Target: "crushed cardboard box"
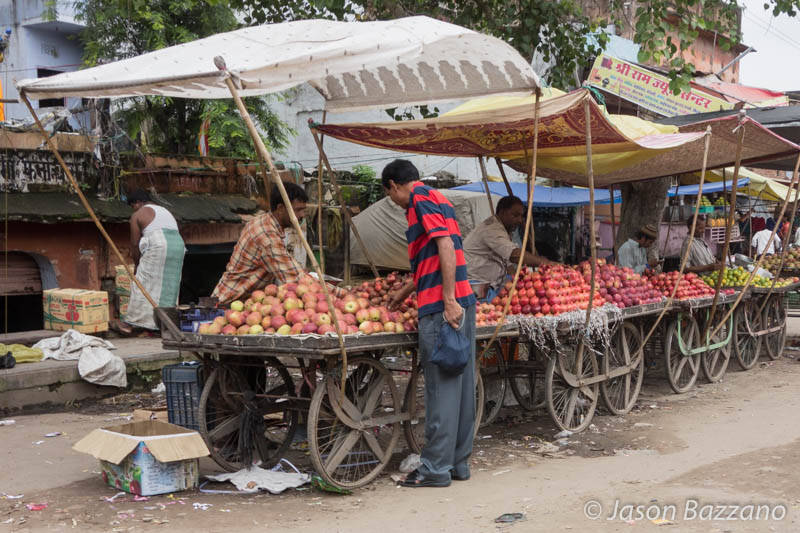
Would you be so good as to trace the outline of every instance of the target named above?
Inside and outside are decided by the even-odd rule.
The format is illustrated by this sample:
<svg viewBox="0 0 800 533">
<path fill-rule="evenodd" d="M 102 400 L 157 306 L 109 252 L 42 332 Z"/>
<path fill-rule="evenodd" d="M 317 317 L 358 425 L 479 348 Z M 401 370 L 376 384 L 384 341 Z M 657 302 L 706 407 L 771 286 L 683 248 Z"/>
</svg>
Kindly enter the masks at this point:
<svg viewBox="0 0 800 533">
<path fill-rule="evenodd" d="M 153 420 L 146 420 L 94 430 L 74 445 L 73 450 L 92 455 L 100 460 L 103 479 L 108 485 L 133 494 L 144 496 L 180 491 L 197 487 L 199 476 L 198 458 L 210 455 L 200 433 L 167 423 Z"/>
</svg>

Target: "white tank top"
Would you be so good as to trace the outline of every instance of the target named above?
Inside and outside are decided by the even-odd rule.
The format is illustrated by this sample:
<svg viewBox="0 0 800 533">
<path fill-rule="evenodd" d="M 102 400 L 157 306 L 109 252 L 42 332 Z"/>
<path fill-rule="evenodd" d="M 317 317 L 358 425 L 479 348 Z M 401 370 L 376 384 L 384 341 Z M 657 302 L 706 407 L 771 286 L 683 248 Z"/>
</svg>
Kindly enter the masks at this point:
<svg viewBox="0 0 800 533">
<path fill-rule="evenodd" d="M 145 227 L 143 232 L 145 235 L 153 231 L 160 229 L 165 229 L 178 230 L 177 222 L 168 210 L 160 206 L 152 204 L 146 204 L 146 207 L 152 208 L 156 215 L 153 220 Z"/>
</svg>

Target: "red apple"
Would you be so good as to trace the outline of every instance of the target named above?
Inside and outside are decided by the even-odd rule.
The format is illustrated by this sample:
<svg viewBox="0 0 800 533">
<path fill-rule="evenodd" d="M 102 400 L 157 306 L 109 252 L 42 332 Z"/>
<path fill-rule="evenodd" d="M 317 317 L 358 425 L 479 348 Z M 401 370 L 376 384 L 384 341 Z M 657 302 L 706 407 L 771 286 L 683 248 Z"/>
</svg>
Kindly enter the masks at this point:
<svg viewBox="0 0 800 533">
<path fill-rule="evenodd" d="M 227 324 L 229 325 L 224 326 L 221 332 L 224 335 L 235 335 L 237 331 L 237 327 L 231 324 Z"/>
<path fill-rule="evenodd" d="M 265 297 L 266 295 L 264 291 L 260 290 L 256 290 L 252 293 L 251 297 L 255 303 L 261 303 Z"/>
<path fill-rule="evenodd" d="M 246 324 L 242 324 L 244 325 L 239 326 L 237 330 L 237 335 L 242 335 L 249 334 L 250 328 L 250 326 Z"/>
<path fill-rule="evenodd" d="M 317 330 L 317 334 L 324 335 L 328 333 L 335 332 L 335 331 L 334 327 L 329 324 L 324 324 L 320 326 L 319 326 Z"/>
<path fill-rule="evenodd" d="M 315 322 L 317 326 L 328 325 L 332 324 L 331 323 L 331 316 L 327 313 L 317 313 Z"/>
<path fill-rule="evenodd" d="M 317 332 L 317 328 L 316 324 L 309 322 L 302 325 L 302 333 L 306 334 L 311 333 L 315 333 Z"/>
<path fill-rule="evenodd" d="M 272 327 L 277 330 L 282 326 L 287 324 L 287 322 L 284 316 L 280 315 L 276 316 L 273 316 L 271 320 L 271 327 Z"/>
<path fill-rule="evenodd" d="M 255 311 L 248 314 L 247 318 L 246 323 L 251 326 L 259 325 L 259 328 L 263 317 L 260 312 Z"/>
</svg>

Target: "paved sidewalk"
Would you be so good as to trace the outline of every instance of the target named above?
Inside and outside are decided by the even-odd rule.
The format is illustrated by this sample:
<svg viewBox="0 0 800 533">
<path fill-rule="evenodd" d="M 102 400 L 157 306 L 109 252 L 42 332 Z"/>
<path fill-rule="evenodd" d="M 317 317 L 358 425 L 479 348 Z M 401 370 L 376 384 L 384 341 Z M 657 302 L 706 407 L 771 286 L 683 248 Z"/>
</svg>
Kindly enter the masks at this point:
<svg viewBox="0 0 800 533">
<path fill-rule="evenodd" d="M 79 376 L 77 361 L 62 361 L 49 360 L 36 363 L 18 364 L 15 368 L 0 370 L 0 409 L 23 409 L 31 406 L 45 404 L 61 404 L 71 401 L 112 395 L 120 392 L 116 387 L 94 385 L 85 381 Z M 139 374 L 148 372 L 159 371 L 162 366 L 190 358 L 190 354 L 162 349 L 160 338 L 145 339 L 131 338 L 109 339 L 116 348 L 113 352 L 125 361 L 129 383 Z"/>
</svg>

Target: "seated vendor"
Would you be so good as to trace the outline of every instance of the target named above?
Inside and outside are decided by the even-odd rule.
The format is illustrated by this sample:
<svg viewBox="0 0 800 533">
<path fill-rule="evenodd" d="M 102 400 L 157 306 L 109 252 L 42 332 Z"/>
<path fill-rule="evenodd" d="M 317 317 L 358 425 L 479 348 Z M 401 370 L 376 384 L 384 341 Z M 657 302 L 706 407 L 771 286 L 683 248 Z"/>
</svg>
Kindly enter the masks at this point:
<svg viewBox="0 0 800 533">
<path fill-rule="evenodd" d="M 218 298 L 221 305 L 225 305 L 235 300 L 247 298 L 254 290 L 261 289 L 270 284 L 280 285 L 285 283 L 297 281 L 305 272 L 294 260 L 286 248 L 285 239 L 285 228 L 292 227 L 290 215 L 276 186 L 271 191 L 270 212 L 262 214 L 248 222 L 241 233 L 225 272 L 211 295 Z M 291 183 L 283 183 L 298 221 L 302 221 L 304 217 L 308 198 L 304 189 L 298 185 Z"/>
<path fill-rule="evenodd" d="M 654 262 L 653 264 L 648 264 L 648 250 L 653 244 L 657 238 L 657 231 L 654 225 L 648 224 L 642 228 L 636 233 L 635 238 L 630 238 L 618 249 L 618 266 L 632 268 L 636 273 L 640 274 L 649 268 L 655 268 L 661 261 Z"/>
<path fill-rule="evenodd" d="M 708 245 L 703 238 L 706 226 L 706 221 L 704 217 L 698 217 L 694 234 L 694 238 L 691 242 L 691 247 L 689 250 L 685 271 L 697 273 L 716 270 L 721 268 L 721 262 L 716 259 L 712 253 Z M 683 243 L 681 250 L 681 258 L 685 255 L 689 242 L 690 236 L 687 236 Z M 689 218 L 686 222 L 690 232 L 693 218 Z"/>
<path fill-rule="evenodd" d="M 756 257 L 760 256 L 764 254 L 768 255 L 772 255 L 776 253 L 776 250 L 780 249 L 781 243 L 781 239 L 776 232 L 774 237 L 767 247 L 772 232 L 775 227 L 775 222 L 771 217 L 767 222 L 765 228 L 754 235 L 751 242 L 752 247 Z"/>
<path fill-rule="evenodd" d="M 491 290 L 492 295 L 485 294 L 480 289 L 476 289 L 476 293 L 480 298 L 487 297 L 491 299 L 494 292 L 502 288 L 509 270 L 513 271 L 515 262 L 519 260 L 521 250 L 511 239 L 510 234 L 525 221 L 525 212 L 523 202 L 516 196 L 506 196 L 497 203 L 496 214 L 477 225 L 464 240 L 463 245 L 469 279 L 475 288 L 480 284 Z M 524 265 L 537 266 L 545 264 L 556 264 L 546 259 L 524 251 Z"/>
</svg>

